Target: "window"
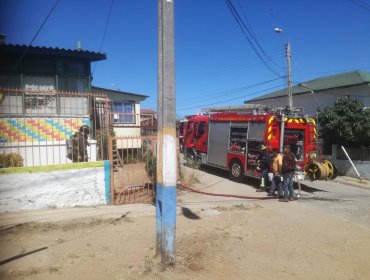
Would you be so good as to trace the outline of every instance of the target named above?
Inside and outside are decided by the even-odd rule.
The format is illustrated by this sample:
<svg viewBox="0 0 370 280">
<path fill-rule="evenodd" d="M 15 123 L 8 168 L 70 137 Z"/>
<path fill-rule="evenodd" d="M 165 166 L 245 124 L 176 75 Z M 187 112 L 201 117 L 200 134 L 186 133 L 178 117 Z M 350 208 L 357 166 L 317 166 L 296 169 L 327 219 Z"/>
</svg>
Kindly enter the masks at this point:
<svg viewBox="0 0 370 280">
<path fill-rule="evenodd" d="M 194 125 L 194 131 L 193 136 L 196 137 L 197 137 L 197 133 L 199 122 L 195 122 Z"/>
<path fill-rule="evenodd" d="M 134 124 L 135 122 L 135 104 L 136 103 L 128 101 L 130 102 L 113 102 L 113 107 L 112 105 L 114 116 L 114 123 Z"/>
<path fill-rule="evenodd" d="M 88 75 L 87 71 L 86 70 L 85 64 L 83 61 L 67 60 L 59 60 L 58 62 L 57 60 L 56 66 L 57 74 L 64 75 L 78 75 L 82 76 L 84 75 Z"/>
<path fill-rule="evenodd" d="M 86 92 L 88 87 L 88 83 L 87 79 L 80 77 L 58 76 L 58 90 L 64 91 L 81 92 Z"/>
<path fill-rule="evenodd" d="M 197 136 L 200 137 L 205 133 L 206 129 L 206 123 L 205 121 L 201 121 L 199 125 L 198 132 Z"/>
<path fill-rule="evenodd" d="M 41 113 L 46 114 L 53 114 L 57 113 L 56 99 L 56 95 L 48 95 L 47 92 L 53 92 L 55 88 L 55 81 L 54 77 L 46 76 L 34 76 L 28 75 L 24 77 L 24 88 L 31 91 L 25 93 L 25 98 L 24 102 L 25 106 L 25 114 L 37 114 Z M 42 93 L 44 91 L 47 93 Z"/>
</svg>

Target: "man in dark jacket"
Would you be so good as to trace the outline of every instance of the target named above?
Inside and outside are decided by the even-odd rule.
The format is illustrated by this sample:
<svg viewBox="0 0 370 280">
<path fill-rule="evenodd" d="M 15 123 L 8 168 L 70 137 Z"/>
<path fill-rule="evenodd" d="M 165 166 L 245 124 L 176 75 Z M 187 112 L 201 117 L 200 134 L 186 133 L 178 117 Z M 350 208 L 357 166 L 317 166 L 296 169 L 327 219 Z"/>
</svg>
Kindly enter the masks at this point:
<svg viewBox="0 0 370 280">
<path fill-rule="evenodd" d="M 81 162 L 86 162 L 88 161 L 88 157 L 87 146 L 91 146 L 90 145 L 87 140 L 89 135 L 90 131 L 88 126 L 85 125 L 80 127 L 78 135 L 78 156 L 79 154 L 78 161 Z"/>
<path fill-rule="evenodd" d="M 261 145 L 259 150 L 260 150 L 259 158 L 258 159 L 258 163 L 259 165 L 257 169 L 260 171 L 261 171 L 260 180 L 260 188 L 255 191 L 259 192 L 263 192 L 267 182 L 268 173 L 269 169 L 269 166 L 271 162 L 271 158 L 270 154 L 267 150 L 267 147 L 263 145 Z"/>
<path fill-rule="evenodd" d="M 291 152 L 291 148 L 288 144 L 284 147 L 283 156 L 282 166 L 283 184 L 283 189 L 284 197 L 279 201 L 284 202 L 289 202 L 289 200 L 296 200 L 296 198 L 294 195 L 293 178 L 296 165 L 295 155 Z"/>
</svg>

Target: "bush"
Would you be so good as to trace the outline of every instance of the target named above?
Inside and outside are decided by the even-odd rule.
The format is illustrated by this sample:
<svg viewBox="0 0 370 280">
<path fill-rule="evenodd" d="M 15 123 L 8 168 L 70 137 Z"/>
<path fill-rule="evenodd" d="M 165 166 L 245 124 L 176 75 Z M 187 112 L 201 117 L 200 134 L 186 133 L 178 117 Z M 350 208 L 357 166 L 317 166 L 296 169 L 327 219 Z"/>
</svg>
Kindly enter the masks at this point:
<svg viewBox="0 0 370 280">
<path fill-rule="evenodd" d="M 23 159 L 21 155 L 15 153 L 12 153 L 8 154 L 0 154 L 0 168 L 17 167 L 23 167 Z"/>
</svg>

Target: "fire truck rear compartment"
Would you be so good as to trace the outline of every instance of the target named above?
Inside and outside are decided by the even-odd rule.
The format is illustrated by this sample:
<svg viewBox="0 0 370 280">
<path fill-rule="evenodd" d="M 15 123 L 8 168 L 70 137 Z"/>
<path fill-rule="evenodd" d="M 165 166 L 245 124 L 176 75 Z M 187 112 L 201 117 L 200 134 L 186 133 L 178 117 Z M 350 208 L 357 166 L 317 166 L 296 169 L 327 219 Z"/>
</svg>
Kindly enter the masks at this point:
<svg viewBox="0 0 370 280">
<path fill-rule="evenodd" d="M 284 145 L 290 145 L 293 153 L 295 156 L 297 161 L 300 162 L 304 161 L 304 130 L 288 129 L 286 129 L 284 133 Z"/>
</svg>

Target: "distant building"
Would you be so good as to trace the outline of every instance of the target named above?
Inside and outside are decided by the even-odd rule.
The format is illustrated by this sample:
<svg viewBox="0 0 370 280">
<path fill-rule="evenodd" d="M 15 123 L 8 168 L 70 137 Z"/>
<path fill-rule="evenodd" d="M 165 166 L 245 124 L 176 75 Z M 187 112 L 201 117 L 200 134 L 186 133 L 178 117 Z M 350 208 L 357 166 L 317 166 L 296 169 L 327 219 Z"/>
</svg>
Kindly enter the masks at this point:
<svg viewBox="0 0 370 280">
<path fill-rule="evenodd" d="M 370 72 L 360 71 L 351 72 L 333 75 L 320 78 L 309 81 L 302 85 L 297 85 L 292 88 L 293 104 L 296 107 L 303 107 L 305 112 L 310 115 L 314 115 L 317 111 L 318 107 L 328 107 L 333 105 L 339 97 L 350 96 L 363 102 L 365 107 L 370 107 Z M 252 99 L 247 100 L 243 103 L 248 104 L 256 104 L 271 105 L 275 107 L 284 107 L 288 105 L 288 89 L 284 89 Z M 313 90 L 314 94 L 309 90 Z"/>
</svg>

